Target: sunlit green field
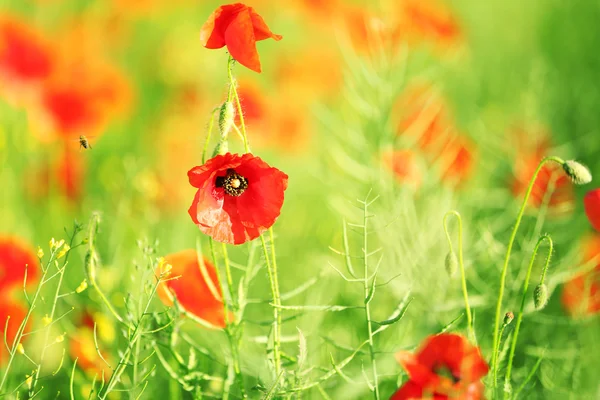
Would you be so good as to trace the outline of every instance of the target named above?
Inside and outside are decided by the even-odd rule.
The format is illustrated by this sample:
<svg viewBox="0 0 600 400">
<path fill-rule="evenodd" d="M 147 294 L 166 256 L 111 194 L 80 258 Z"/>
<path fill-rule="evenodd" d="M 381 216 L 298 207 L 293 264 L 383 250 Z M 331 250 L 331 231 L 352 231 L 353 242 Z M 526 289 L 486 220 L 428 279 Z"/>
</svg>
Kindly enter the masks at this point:
<svg viewBox="0 0 600 400">
<path fill-rule="evenodd" d="M 600 176 L 600 26 L 600 3 L 592 0 L 512 0 L 252 1 L 229 9 L 217 1 L 165 0 L 0 0 L 0 321 L 5 343 L 0 354 L 0 395 L 10 399 L 600 399 L 597 343 L 600 332 L 600 194 L 596 177 Z"/>
</svg>

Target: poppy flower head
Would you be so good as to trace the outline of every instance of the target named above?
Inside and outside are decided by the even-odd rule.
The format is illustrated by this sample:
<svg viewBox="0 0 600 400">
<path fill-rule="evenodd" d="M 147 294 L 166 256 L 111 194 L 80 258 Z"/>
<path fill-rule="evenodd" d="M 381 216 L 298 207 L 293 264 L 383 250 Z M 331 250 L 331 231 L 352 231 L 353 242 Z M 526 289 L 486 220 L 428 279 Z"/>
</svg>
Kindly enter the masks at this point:
<svg viewBox="0 0 600 400">
<path fill-rule="evenodd" d="M 241 64 L 254 71 L 260 73 L 261 66 L 255 42 L 271 38 L 277 41 L 281 40 L 283 36 L 272 33 L 260 15 L 255 12 L 253 8 L 240 3 L 221 6 L 215 10 L 201 29 L 201 41 L 204 47 L 211 49 L 218 49 L 226 46 L 232 57 Z"/>
<path fill-rule="evenodd" d="M 177 279 L 174 279 L 163 282 L 161 287 L 158 292 L 159 298 L 167 305 L 171 305 L 172 303 L 167 291 L 169 291 L 176 296 L 178 303 L 187 311 L 219 327 L 225 327 L 223 303 L 216 299 L 209 288 L 209 285 L 203 276 L 199 264 L 198 253 L 194 250 L 190 249 L 169 255 L 164 258 L 165 263 L 172 265 L 171 276 L 181 276 Z M 221 294 L 216 275 L 215 268 L 208 260 L 204 259 L 203 262 L 209 279 L 212 285 L 221 297 Z"/>
<path fill-rule="evenodd" d="M 584 206 L 587 217 L 593 228 L 600 232 L 600 189 L 594 189 L 586 194 L 584 198 Z"/>
<path fill-rule="evenodd" d="M 11 301 L 2 300 L 0 303 L 0 334 L 4 335 L 5 328 L 7 320 L 10 316 L 6 333 L 7 342 L 12 343 L 17 333 L 20 324 L 26 316 L 26 309 L 18 303 Z M 6 354 L 5 350 L 0 350 L 0 360 L 3 360 Z"/>
<path fill-rule="evenodd" d="M 254 239 L 274 224 L 280 213 L 284 198 L 284 192 L 287 187 L 288 175 L 270 166 L 262 160 L 249 153 L 242 155 L 227 153 L 208 160 L 204 165 L 192 168 L 188 173 L 190 184 L 198 189 L 191 206 L 188 211 L 192 219 L 198 226 L 202 232 L 221 242 L 235 244 L 241 244 Z"/>
<path fill-rule="evenodd" d="M 596 265 L 592 270 L 584 274 L 577 276 L 565 284 L 562 292 L 561 301 L 563 306 L 569 315 L 574 316 L 579 316 L 592 315 L 600 312 L 600 235 L 593 235 L 585 238 L 582 244 L 582 261 L 585 263 L 592 262 Z"/>
<path fill-rule="evenodd" d="M 415 188 L 419 186 L 421 182 L 421 174 L 415 153 L 409 150 L 394 150 L 383 154 L 382 157 L 385 166 L 393 172 L 395 177 L 399 183 L 411 185 L 415 187 Z"/>
<path fill-rule="evenodd" d="M 483 389 L 480 379 L 488 373 L 488 366 L 481 356 L 478 348 L 470 344 L 466 338 L 460 335 L 447 333 L 429 337 L 416 354 L 404 351 L 397 353 L 396 358 L 407 372 L 410 379 L 406 384 L 395 393 L 392 399 L 397 400 L 415 398 L 420 398 L 426 393 L 443 399 L 447 398 L 478 399 L 482 397 Z"/>
<path fill-rule="evenodd" d="M 22 287 L 27 265 L 27 283 L 33 282 L 37 279 L 38 273 L 37 267 L 38 261 L 34 250 L 25 243 L 16 237 L 0 236 L 0 289 L 4 290 L 16 287 Z"/>
<path fill-rule="evenodd" d="M 53 65 L 51 53 L 47 45 L 39 35 L 24 23 L 17 20 L 7 19 L 2 19 L 0 22 L 0 71 L 11 79 L 13 79 L 23 82 L 41 81 L 50 75 Z"/>
</svg>

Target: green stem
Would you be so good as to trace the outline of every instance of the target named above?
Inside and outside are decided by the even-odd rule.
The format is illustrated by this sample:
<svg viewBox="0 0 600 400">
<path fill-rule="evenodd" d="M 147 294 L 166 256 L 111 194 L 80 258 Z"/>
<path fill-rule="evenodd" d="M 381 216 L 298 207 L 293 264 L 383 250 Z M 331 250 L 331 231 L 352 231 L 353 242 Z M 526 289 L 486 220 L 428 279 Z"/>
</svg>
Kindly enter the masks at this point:
<svg viewBox="0 0 600 400">
<path fill-rule="evenodd" d="M 206 156 L 209 144 L 211 138 L 212 130 L 213 129 L 215 116 L 219 109 L 217 106 L 215 109 L 213 109 L 209 123 L 207 136 L 204 145 L 202 155 L 202 164 L 204 164 L 206 160 Z"/>
<path fill-rule="evenodd" d="M 446 213 L 443 220 L 444 228 L 450 248 L 452 252 L 452 244 L 447 225 L 447 218 L 451 215 L 455 215 L 458 221 L 459 233 L 459 244 L 458 242 L 459 250 L 459 266 L 461 274 L 461 282 L 463 295 L 465 303 L 465 307 L 466 313 L 469 336 L 471 341 L 475 341 L 475 336 L 470 305 L 469 303 L 467 286 L 466 281 L 466 277 L 463 258 L 463 236 L 462 219 L 460 213 L 454 210 L 453 210 Z"/>
<path fill-rule="evenodd" d="M 542 283 L 545 276 L 551 257 L 553 250 L 553 242 L 549 235 L 544 235 L 539 238 L 534 249 L 529 265 L 523 288 L 522 300 L 516 322 L 515 330 L 513 335 L 507 368 L 505 377 L 505 398 L 507 398 L 510 392 L 506 390 L 506 389 L 510 388 L 510 384 L 513 361 L 516 349 L 517 342 L 524 311 L 531 274 L 536 257 L 540 246 L 544 240 L 547 240 L 549 244 L 549 248 L 548 255 L 546 259 L 546 263 L 542 273 Z"/>
<path fill-rule="evenodd" d="M 274 355 L 275 373 L 276 379 L 279 379 L 281 372 L 281 354 L 280 323 L 281 319 L 279 306 L 281 303 L 276 277 L 276 267 L 273 266 L 270 260 L 270 256 L 266 246 L 264 235 L 261 234 L 261 242 L 267 267 L 271 289 L 273 302 L 273 311 L 274 317 L 273 324 L 274 346 Z M 274 243 L 271 229 L 270 231 L 271 235 L 271 245 L 274 246 Z M 273 249 L 271 254 L 275 254 Z"/>
<path fill-rule="evenodd" d="M 379 400 L 380 397 L 378 383 L 378 377 L 373 336 L 370 307 L 370 296 L 371 298 L 369 280 L 368 257 L 368 233 L 367 229 L 368 209 L 368 204 L 366 199 L 365 201 L 363 211 L 363 250 L 364 280 L 363 278 L 364 288 L 365 311 L 368 334 L 368 339 L 373 377 L 373 385 L 374 389 L 373 391 L 375 400 Z"/>
<path fill-rule="evenodd" d="M 499 340 L 499 332 L 501 316 L 502 304 L 505 286 L 506 277 L 511 253 L 518 229 L 522 220 L 523 214 L 537 177 L 540 171 L 546 162 L 552 161 L 562 165 L 565 161 L 557 157 L 552 156 L 542 159 L 535 172 L 530 182 L 524 198 L 514 227 L 509 241 L 501 274 L 500 285 L 496 308 L 494 328 L 493 339 L 493 349 L 497 348 Z M 497 367 L 497 353 L 493 352 L 492 356 L 491 367 L 494 372 Z M 494 394 L 497 383 L 494 379 L 493 385 L 494 391 Z"/>
<path fill-rule="evenodd" d="M 245 125 L 243 112 L 240 100 L 237 91 L 235 79 L 232 72 L 233 67 L 235 60 L 230 55 L 228 63 L 228 75 L 230 83 L 230 89 L 228 99 L 228 101 L 231 101 L 232 94 L 235 99 L 238 114 L 240 119 L 241 131 L 244 145 L 244 149 L 246 153 L 250 152 Z"/>
</svg>

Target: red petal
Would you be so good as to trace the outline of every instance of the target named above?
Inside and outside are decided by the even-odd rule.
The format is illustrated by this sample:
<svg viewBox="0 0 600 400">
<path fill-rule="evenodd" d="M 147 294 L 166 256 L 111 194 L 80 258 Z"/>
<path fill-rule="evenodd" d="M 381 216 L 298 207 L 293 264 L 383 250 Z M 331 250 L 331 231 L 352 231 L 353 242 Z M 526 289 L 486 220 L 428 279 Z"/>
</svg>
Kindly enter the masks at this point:
<svg viewBox="0 0 600 400">
<path fill-rule="evenodd" d="M 253 8 L 250 7 L 249 9 L 253 27 L 254 29 L 255 40 L 258 41 L 267 39 L 271 38 L 277 41 L 281 40 L 283 36 L 272 33 L 266 24 L 261 16 L 255 12 Z"/>
<path fill-rule="evenodd" d="M 435 374 L 430 367 L 422 364 L 412 353 L 406 351 L 402 351 L 395 354 L 396 359 L 405 370 L 410 378 L 410 380 L 422 387 L 427 387 L 429 388 L 439 386 L 440 382 L 440 377 Z"/>
<path fill-rule="evenodd" d="M 221 6 L 214 11 L 201 29 L 200 39 L 203 46 L 210 49 L 216 49 L 221 48 L 226 45 L 225 36 L 225 31 L 233 19 L 242 11 L 248 8 L 246 5 L 239 3 Z"/>
<path fill-rule="evenodd" d="M 0 288 L 4 289 L 22 286 L 23 284 L 26 266 L 27 264 L 27 282 L 30 284 L 36 281 L 38 274 L 37 265 L 38 263 L 37 258 L 32 248 L 21 240 L 15 237 L 0 237 Z"/>
<path fill-rule="evenodd" d="M 419 362 L 430 369 L 442 366 L 448 367 L 454 376 L 467 383 L 478 381 L 482 377 L 486 375 L 488 371 L 488 366 L 479 353 L 478 349 L 470 344 L 466 338 L 460 335 L 454 334 L 442 334 L 430 337 L 424 346 L 419 352 L 417 356 Z"/>
<path fill-rule="evenodd" d="M 165 256 L 165 262 L 172 265 L 171 276 L 181 276 L 181 278 L 167 281 L 163 285 L 162 290 L 158 291 L 159 297 L 165 304 L 170 305 L 171 303 L 169 298 L 165 291 L 168 287 L 177 297 L 178 302 L 182 305 L 184 309 L 201 318 L 217 326 L 221 327 L 225 327 L 223 304 L 214 297 L 200 271 L 197 251 L 191 249 Z M 214 266 L 206 259 L 204 261 L 209 278 L 220 296 L 221 295 Z"/>
<path fill-rule="evenodd" d="M 407 400 L 422 399 L 423 395 L 423 388 L 418 384 L 412 381 L 408 381 L 399 389 L 392 396 L 389 400 Z"/>
<path fill-rule="evenodd" d="M 225 40 L 228 49 L 232 57 L 241 64 L 254 71 L 260 73 L 261 67 L 258 53 L 256 47 L 256 41 L 252 21 L 249 10 L 244 10 L 237 15 L 230 23 L 225 32 Z"/>
<path fill-rule="evenodd" d="M 587 193 L 584 198 L 584 206 L 587 217 L 593 227 L 598 231 L 600 231 L 600 189 L 596 189 Z"/>
</svg>

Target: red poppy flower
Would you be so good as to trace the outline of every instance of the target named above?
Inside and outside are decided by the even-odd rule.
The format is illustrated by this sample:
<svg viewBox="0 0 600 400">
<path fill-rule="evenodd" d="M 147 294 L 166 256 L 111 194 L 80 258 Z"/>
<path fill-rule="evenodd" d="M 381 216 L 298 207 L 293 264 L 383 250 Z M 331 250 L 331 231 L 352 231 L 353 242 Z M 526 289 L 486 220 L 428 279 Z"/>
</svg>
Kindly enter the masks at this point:
<svg viewBox="0 0 600 400">
<path fill-rule="evenodd" d="M 584 205 L 586 214 L 592 226 L 598 231 L 600 231 L 600 189 L 596 189 L 587 193 L 584 199 Z"/>
<path fill-rule="evenodd" d="M 14 80 L 22 83 L 39 81 L 48 77 L 52 69 L 53 60 L 48 46 L 38 34 L 22 22 L 15 20 L 3 18 L 0 22 L 0 71 L 9 80 Z"/>
<path fill-rule="evenodd" d="M 214 325 L 221 327 L 225 327 L 224 314 L 224 310 L 222 302 L 216 299 L 210 290 L 208 285 L 201 272 L 197 252 L 190 249 L 169 255 L 165 257 L 165 263 L 172 265 L 171 276 L 180 276 L 180 278 L 166 281 L 160 287 L 158 293 L 159 297 L 164 304 L 171 305 L 172 303 L 167 290 L 175 294 L 178 302 L 185 310 L 209 322 Z M 221 297 L 221 293 L 216 275 L 215 268 L 208 260 L 204 259 L 204 262 L 210 281 Z"/>
<path fill-rule="evenodd" d="M 27 282 L 31 283 L 36 281 L 38 273 L 37 265 L 38 263 L 37 257 L 32 248 L 21 240 L 15 237 L 0 236 L 0 290 L 5 290 L 14 287 L 22 287 L 24 279 L 25 271 L 27 264 Z"/>
<path fill-rule="evenodd" d="M 583 261 L 585 263 L 595 259 L 596 263 L 595 268 L 585 274 L 576 277 L 564 285 L 561 300 L 563 306 L 568 313 L 573 316 L 591 315 L 600 312 L 600 235 L 594 235 L 584 239 L 582 247 Z"/>
<path fill-rule="evenodd" d="M 574 192 L 572 184 L 560 166 L 553 164 L 546 164 L 540 171 L 533 187 L 529 202 L 533 207 L 538 208 L 542 205 L 549 190 L 553 187 L 553 191 L 550 195 L 549 202 L 549 207 L 555 214 L 571 210 L 574 202 Z M 549 154 L 550 144 L 544 139 L 540 139 L 538 143 L 533 151 L 526 151 L 518 156 L 515 164 L 514 177 L 511 186 L 512 191 L 515 196 L 522 196 L 526 191 L 533 175 L 543 157 Z"/>
<path fill-rule="evenodd" d="M 4 336 L 4 332 L 6 324 L 7 318 L 10 317 L 6 334 L 6 336 L 8 343 L 12 343 L 16 335 L 20 325 L 26 315 L 26 309 L 18 303 L 11 301 L 2 300 L 0 303 L 0 334 Z M 2 346 L 2 350 L 0 350 L 0 360 L 4 359 L 6 352 L 5 346 Z"/>
<path fill-rule="evenodd" d="M 54 167 L 54 172 L 56 181 L 61 192 L 69 201 L 74 202 L 80 198 L 85 180 L 85 167 L 83 158 L 79 156 L 75 151 L 66 148 L 60 156 Z M 77 142 L 73 141 L 71 145 L 73 147 L 79 146 Z"/>
<path fill-rule="evenodd" d="M 199 189 L 188 212 L 201 231 L 218 241 L 227 243 L 240 244 L 256 238 L 264 231 L 273 225 L 280 213 L 284 198 L 284 192 L 287 187 L 288 175 L 270 166 L 262 160 L 249 153 L 242 155 L 228 153 L 211 158 L 203 165 L 192 168 L 187 174 L 191 185 Z"/>
<path fill-rule="evenodd" d="M 454 16 L 451 12 L 440 3 L 436 1 L 403 0 L 397 3 L 402 7 L 401 13 L 403 21 L 399 25 L 398 33 L 406 35 L 409 39 L 420 40 L 424 39 L 429 40 L 443 46 L 454 44 L 460 41 L 461 33 L 460 27 Z"/>
<path fill-rule="evenodd" d="M 418 399 L 429 396 L 437 400 L 454 399 L 477 400 L 483 397 L 483 385 L 479 380 L 488 373 L 488 366 L 481 356 L 478 348 L 470 344 L 466 338 L 460 335 L 446 333 L 429 337 L 425 343 L 415 355 L 409 352 L 404 351 L 397 353 L 396 358 L 407 372 L 410 379 L 392 396 L 391 400 Z"/>
<path fill-rule="evenodd" d="M 209 18 L 201 30 L 201 41 L 204 47 L 211 49 L 218 49 L 226 46 L 231 56 L 241 64 L 254 71 L 261 73 L 261 66 L 255 42 L 271 38 L 277 41 L 282 39 L 282 35 L 277 35 L 272 33 L 260 15 L 255 12 L 253 8 L 240 3 L 220 6 Z"/>
<path fill-rule="evenodd" d="M 457 183 L 462 182 L 470 176 L 473 170 L 475 162 L 474 146 L 464 138 L 460 137 L 445 148 L 441 157 L 443 164 L 442 180 Z"/>
<path fill-rule="evenodd" d="M 415 188 L 419 186 L 421 182 L 421 175 L 415 154 L 409 150 L 395 150 L 383 154 L 382 157 L 384 163 L 394 174 L 399 183 L 413 185 Z"/>
</svg>

